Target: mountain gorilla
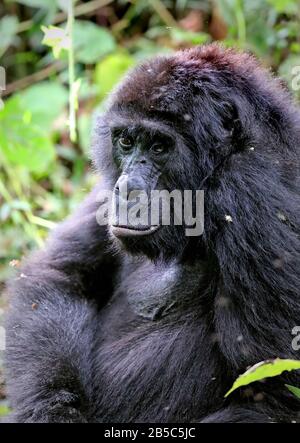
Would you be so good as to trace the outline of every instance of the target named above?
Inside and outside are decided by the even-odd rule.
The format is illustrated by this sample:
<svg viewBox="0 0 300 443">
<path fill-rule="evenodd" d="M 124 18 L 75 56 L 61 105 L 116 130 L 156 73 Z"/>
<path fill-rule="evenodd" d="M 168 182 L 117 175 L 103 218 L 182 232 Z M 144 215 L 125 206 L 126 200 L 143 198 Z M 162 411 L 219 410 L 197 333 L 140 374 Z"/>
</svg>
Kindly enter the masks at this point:
<svg viewBox="0 0 300 443">
<path fill-rule="evenodd" d="M 45 247 L 26 263 L 11 289 L 14 293 L 7 324 L 7 373 L 9 397 L 14 411 L 12 419 L 18 422 L 264 422 L 299 420 L 299 400 L 286 389 L 285 382 L 300 387 L 299 371 L 241 388 L 224 400 L 224 395 L 238 375 L 259 361 L 276 358 L 299 358 L 300 354 L 292 344 L 294 327 L 300 325 L 299 200 L 298 164 L 300 140 L 300 113 L 283 87 L 249 55 L 209 44 L 146 62 L 131 72 L 112 95 L 107 112 L 97 123 L 93 143 L 93 157 L 102 177 L 101 182 L 74 214 L 54 231 Z M 102 227 L 96 214 L 99 209 L 99 189 L 113 189 L 117 196 L 125 176 L 130 190 L 145 191 L 148 195 L 151 190 L 204 190 L 205 224 L 203 236 L 186 236 L 184 225 L 126 225 L 115 222 Z"/>
</svg>

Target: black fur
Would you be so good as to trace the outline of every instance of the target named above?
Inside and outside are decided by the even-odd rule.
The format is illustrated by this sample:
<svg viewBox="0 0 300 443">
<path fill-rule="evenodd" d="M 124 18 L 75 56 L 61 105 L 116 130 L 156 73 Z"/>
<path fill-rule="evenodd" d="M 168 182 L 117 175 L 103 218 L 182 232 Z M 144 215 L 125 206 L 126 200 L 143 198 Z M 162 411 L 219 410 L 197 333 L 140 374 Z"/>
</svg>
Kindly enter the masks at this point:
<svg viewBox="0 0 300 443">
<path fill-rule="evenodd" d="M 185 237 L 179 227 L 165 227 L 147 238 L 120 243 L 96 223 L 96 188 L 79 209 L 52 234 L 45 249 L 39 252 L 26 263 L 12 288 L 13 295 L 7 326 L 7 373 L 9 397 L 14 411 L 13 419 L 20 422 L 194 422 L 258 422 L 299 420 L 299 401 L 285 388 L 284 383 L 300 386 L 299 371 L 241 389 L 225 400 L 224 395 L 236 377 L 250 365 L 269 358 L 300 358 L 300 352 L 292 349 L 292 328 L 300 324 L 299 159 L 300 131 L 300 114 L 286 91 L 251 56 L 211 45 L 155 59 L 139 67 L 128 76 L 113 95 L 110 108 L 95 134 L 93 156 L 104 177 L 101 186 L 112 188 L 120 173 L 112 158 L 109 127 L 120 118 L 143 126 L 152 123 L 176 134 L 179 158 L 166 168 L 161 178 L 168 189 L 205 189 L 205 233 L 199 238 Z M 161 307 L 159 299 L 167 294 L 175 303 Z M 161 309 L 152 311 L 151 299 Z"/>
</svg>

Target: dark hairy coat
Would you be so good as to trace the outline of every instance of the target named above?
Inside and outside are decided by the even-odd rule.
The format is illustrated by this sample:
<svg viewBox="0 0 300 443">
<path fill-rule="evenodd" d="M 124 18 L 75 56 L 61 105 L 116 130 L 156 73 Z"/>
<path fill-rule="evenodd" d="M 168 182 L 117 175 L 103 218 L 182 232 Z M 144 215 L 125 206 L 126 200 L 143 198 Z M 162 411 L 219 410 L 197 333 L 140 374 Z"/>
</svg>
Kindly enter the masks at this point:
<svg viewBox="0 0 300 443">
<path fill-rule="evenodd" d="M 300 387 L 300 378 L 298 370 L 237 391 L 225 400 L 224 395 L 238 375 L 257 362 L 278 357 L 300 359 L 300 351 L 292 348 L 293 328 L 300 325 L 299 157 L 300 139 L 300 112 L 280 83 L 261 67 L 252 56 L 214 45 L 207 45 L 146 62 L 131 72 L 113 94 L 107 116 L 126 114 L 136 121 L 151 119 L 175 130 L 189 152 L 190 163 L 178 165 L 172 181 L 187 189 L 205 189 L 205 231 L 201 237 L 186 239 L 179 233 L 164 232 L 127 248 L 114 249 L 115 240 L 96 221 L 98 186 L 76 212 L 53 232 L 44 248 L 26 262 L 11 288 L 13 295 L 7 325 L 7 347 L 6 360 L 9 398 L 14 409 L 13 421 L 44 421 L 221 422 L 299 421 L 299 401 L 284 387 L 285 382 Z M 174 269 L 175 280 L 170 290 L 183 301 L 168 315 L 150 321 L 135 313 L 126 296 L 139 290 L 147 296 L 160 291 L 161 285 Z M 104 177 L 103 182 L 113 185 L 118 174 L 109 150 L 100 149 L 103 127 L 95 130 L 93 157 Z"/>
</svg>

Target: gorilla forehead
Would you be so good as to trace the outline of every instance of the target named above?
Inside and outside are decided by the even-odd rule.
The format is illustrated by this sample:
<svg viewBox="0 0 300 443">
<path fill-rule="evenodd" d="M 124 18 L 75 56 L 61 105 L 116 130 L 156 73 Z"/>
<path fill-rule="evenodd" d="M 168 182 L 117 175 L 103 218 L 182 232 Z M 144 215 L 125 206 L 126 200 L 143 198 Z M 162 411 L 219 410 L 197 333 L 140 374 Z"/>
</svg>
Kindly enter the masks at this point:
<svg viewBox="0 0 300 443">
<path fill-rule="evenodd" d="M 268 77 L 252 56 L 230 49 L 226 49 L 216 44 L 181 51 L 166 57 L 157 57 L 139 66 L 130 72 L 112 96 L 112 109 L 122 110 L 128 108 L 140 109 L 144 113 L 152 114 L 156 112 L 170 113 L 183 116 L 190 111 L 191 104 L 196 95 L 210 88 L 221 93 L 235 85 L 238 78 L 240 84 L 254 82 L 262 87 L 268 85 Z M 246 91 L 248 85 L 244 85 Z"/>
</svg>

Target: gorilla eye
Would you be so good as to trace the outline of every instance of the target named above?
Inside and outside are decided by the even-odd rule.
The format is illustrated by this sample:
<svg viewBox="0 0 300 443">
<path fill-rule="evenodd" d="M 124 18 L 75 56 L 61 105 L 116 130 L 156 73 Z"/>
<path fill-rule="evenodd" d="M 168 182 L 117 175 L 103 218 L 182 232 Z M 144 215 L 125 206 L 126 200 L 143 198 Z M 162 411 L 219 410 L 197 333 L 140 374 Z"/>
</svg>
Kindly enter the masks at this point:
<svg viewBox="0 0 300 443">
<path fill-rule="evenodd" d="M 164 153 L 167 152 L 167 148 L 164 145 L 160 144 L 156 144 L 151 147 L 151 153 L 152 151 L 155 155 L 159 155 Z"/>
<path fill-rule="evenodd" d="M 133 139 L 130 137 L 120 137 L 118 141 L 119 144 L 123 150 L 130 150 L 132 148 L 133 144 Z"/>
</svg>

